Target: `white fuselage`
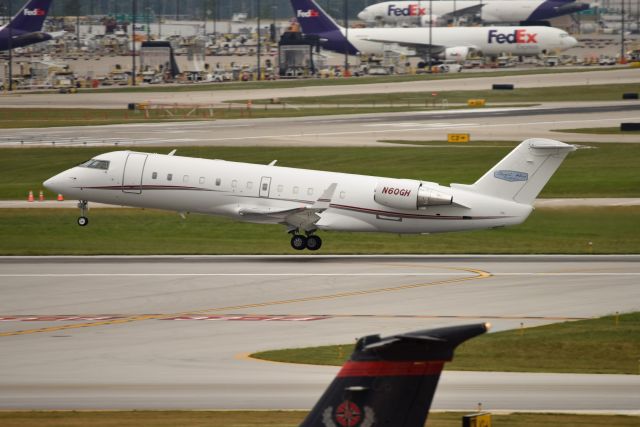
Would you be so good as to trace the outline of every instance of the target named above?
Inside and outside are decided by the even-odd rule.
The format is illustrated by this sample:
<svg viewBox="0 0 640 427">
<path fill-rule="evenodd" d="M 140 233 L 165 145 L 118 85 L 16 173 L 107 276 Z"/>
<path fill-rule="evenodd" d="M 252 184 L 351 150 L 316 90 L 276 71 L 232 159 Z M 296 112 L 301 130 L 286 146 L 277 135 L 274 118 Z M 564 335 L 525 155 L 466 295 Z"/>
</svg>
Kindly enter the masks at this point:
<svg viewBox="0 0 640 427">
<path fill-rule="evenodd" d="M 557 28 L 540 26 L 532 27 L 510 26 L 508 27 L 433 27 L 430 34 L 429 27 L 395 28 L 360 28 L 348 30 L 348 40 L 359 51 L 364 54 L 383 54 L 388 47 L 381 41 L 385 41 L 389 44 L 396 43 L 401 46 L 406 45 L 428 44 L 450 48 L 462 47 L 467 48 L 472 48 L 486 55 L 495 56 L 505 54 L 509 54 L 517 56 L 538 55 L 546 52 L 566 50 L 576 45 L 577 41 L 566 32 Z"/>
<path fill-rule="evenodd" d="M 535 10 L 541 6 L 545 0 L 454 0 L 416 1 L 395 1 L 378 3 L 367 7 L 357 15 L 360 19 L 368 23 L 381 23 L 395 25 L 405 24 L 414 25 L 424 22 L 431 16 L 438 18 L 447 15 L 452 16 L 456 11 L 480 5 L 482 6 L 477 14 L 484 23 L 497 24 L 511 24 L 529 20 Z M 431 3 L 433 10 L 429 9 Z"/>
<path fill-rule="evenodd" d="M 311 229 L 350 231 L 377 231 L 399 233 L 428 233 L 488 228 L 518 224 L 525 220 L 532 210 L 530 205 L 475 193 L 460 185 L 444 187 L 434 183 L 300 169 L 165 155 L 121 151 L 103 154 L 94 159 L 109 161 L 108 170 L 74 167 L 44 182 L 46 187 L 70 198 L 103 203 L 226 216 L 246 221 L 264 223 L 285 223 L 269 216 L 268 212 L 311 207 L 331 185 L 336 184 L 330 203 Z M 390 187 L 419 186 L 453 196 L 453 204 L 409 209 L 394 208 L 376 202 L 373 196 L 382 183 Z M 247 212 L 258 213 L 251 216 Z"/>
</svg>

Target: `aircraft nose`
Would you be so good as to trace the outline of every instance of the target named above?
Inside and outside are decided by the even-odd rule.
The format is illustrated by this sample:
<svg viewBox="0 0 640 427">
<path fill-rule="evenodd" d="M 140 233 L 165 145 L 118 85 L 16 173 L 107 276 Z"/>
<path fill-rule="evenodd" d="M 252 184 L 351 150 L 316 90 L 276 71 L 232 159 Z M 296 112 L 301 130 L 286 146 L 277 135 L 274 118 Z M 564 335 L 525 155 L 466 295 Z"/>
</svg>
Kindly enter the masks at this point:
<svg viewBox="0 0 640 427">
<path fill-rule="evenodd" d="M 568 48 L 574 47 L 574 46 L 578 44 L 578 42 L 576 38 L 570 36 L 565 39 L 565 43 Z"/>
<path fill-rule="evenodd" d="M 366 10 L 363 10 L 357 15 L 359 19 L 363 21 L 367 21 L 368 16 L 368 12 L 367 14 Z"/>
<path fill-rule="evenodd" d="M 64 187 L 63 179 L 62 174 L 58 174 L 48 179 L 43 183 L 44 187 L 51 191 L 55 193 L 63 193 Z"/>
</svg>

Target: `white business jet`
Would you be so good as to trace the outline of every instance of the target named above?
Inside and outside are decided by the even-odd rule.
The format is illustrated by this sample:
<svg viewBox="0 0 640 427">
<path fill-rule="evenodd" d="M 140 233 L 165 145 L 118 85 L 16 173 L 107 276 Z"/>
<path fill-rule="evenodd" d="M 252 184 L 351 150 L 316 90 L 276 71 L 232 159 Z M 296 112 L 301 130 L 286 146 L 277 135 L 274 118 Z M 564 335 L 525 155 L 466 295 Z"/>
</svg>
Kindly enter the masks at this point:
<svg viewBox="0 0 640 427">
<path fill-rule="evenodd" d="M 105 153 L 52 177 L 44 183 L 45 187 L 68 198 L 78 199 L 81 212 L 78 223 L 81 227 L 89 224 L 86 215 L 88 201 L 119 205 L 218 215 L 254 223 L 282 224 L 291 235 L 291 246 L 297 250 L 318 250 L 323 242 L 316 232 L 320 230 L 404 233 L 431 233 L 492 228 L 522 223 L 533 210 L 532 203 L 564 159 L 575 147 L 555 140 L 527 139 L 472 185 L 452 184 L 448 187 L 427 181 L 346 174 L 275 166 L 275 161 L 268 165 L 263 165 L 175 156 L 173 152 L 168 155 L 123 151 Z"/>
</svg>

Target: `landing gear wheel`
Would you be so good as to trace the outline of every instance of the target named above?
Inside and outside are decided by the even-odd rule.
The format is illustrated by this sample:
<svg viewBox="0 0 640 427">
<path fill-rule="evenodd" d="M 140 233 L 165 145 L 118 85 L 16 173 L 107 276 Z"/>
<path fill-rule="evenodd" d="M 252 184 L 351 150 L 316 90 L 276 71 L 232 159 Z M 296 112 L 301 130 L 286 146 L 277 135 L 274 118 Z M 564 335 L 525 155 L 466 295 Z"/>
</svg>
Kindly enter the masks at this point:
<svg viewBox="0 0 640 427">
<path fill-rule="evenodd" d="M 88 202 L 84 200 L 80 200 L 77 206 L 80 210 L 80 216 L 77 220 L 78 225 L 83 227 L 87 225 L 89 221 L 87 217 L 86 216 L 88 209 Z"/>
<path fill-rule="evenodd" d="M 319 249 L 322 245 L 322 240 L 319 236 L 313 235 L 311 235 L 307 237 L 306 246 L 310 251 L 315 251 Z"/>
<path fill-rule="evenodd" d="M 291 239 L 291 245 L 293 249 L 298 250 L 302 250 L 306 248 L 307 246 L 307 239 L 305 236 L 301 235 L 294 235 Z"/>
</svg>

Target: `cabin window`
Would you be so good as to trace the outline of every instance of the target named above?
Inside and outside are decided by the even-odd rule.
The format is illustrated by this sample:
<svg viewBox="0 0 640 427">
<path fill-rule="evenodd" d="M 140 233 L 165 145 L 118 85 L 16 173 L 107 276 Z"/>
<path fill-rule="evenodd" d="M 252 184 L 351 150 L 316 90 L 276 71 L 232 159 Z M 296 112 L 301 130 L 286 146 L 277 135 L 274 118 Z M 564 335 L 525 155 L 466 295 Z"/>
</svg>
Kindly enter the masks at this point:
<svg viewBox="0 0 640 427">
<path fill-rule="evenodd" d="M 232 187 L 233 189 L 237 188 L 237 184 L 238 184 L 237 180 L 233 180 L 232 183 Z"/>
<path fill-rule="evenodd" d="M 263 183 L 262 186 L 262 191 L 268 191 L 268 183 Z"/>
<path fill-rule="evenodd" d="M 174 174 L 167 174 L 167 181 L 172 181 L 173 175 Z"/>
<path fill-rule="evenodd" d="M 157 179 L 158 174 L 157 172 L 153 172 L 152 175 L 152 179 L 155 179 L 153 180 Z"/>
<path fill-rule="evenodd" d="M 221 178 L 217 178 L 215 182 L 215 184 L 216 186 L 220 186 L 221 184 Z"/>
<path fill-rule="evenodd" d="M 183 181 L 184 183 L 188 183 L 189 181 L 189 177 L 188 175 L 184 175 L 183 177 Z"/>
<path fill-rule="evenodd" d="M 253 184 L 250 180 L 248 183 L 247 181 L 246 188 L 248 189 L 252 189 Z"/>
<path fill-rule="evenodd" d="M 205 183 L 205 179 L 204 177 L 200 177 L 199 182 L 200 184 L 204 184 Z"/>
<path fill-rule="evenodd" d="M 283 192 L 283 185 L 278 185 L 277 188 L 277 192 L 279 193 Z"/>
<path fill-rule="evenodd" d="M 293 189 L 293 194 L 297 195 L 299 192 L 299 188 L 298 186 L 294 186 Z"/>
<path fill-rule="evenodd" d="M 307 193 L 310 196 L 312 196 L 314 191 L 313 188 L 308 188 Z"/>
</svg>

